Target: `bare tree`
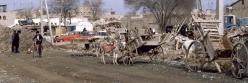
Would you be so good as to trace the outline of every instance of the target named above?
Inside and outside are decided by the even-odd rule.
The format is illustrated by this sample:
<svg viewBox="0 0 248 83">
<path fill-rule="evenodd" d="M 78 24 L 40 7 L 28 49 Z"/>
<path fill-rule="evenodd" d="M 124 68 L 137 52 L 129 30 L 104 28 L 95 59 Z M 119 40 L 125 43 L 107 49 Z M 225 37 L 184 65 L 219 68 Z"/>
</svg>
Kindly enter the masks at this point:
<svg viewBox="0 0 248 83">
<path fill-rule="evenodd" d="M 51 0 L 51 2 L 50 2 L 51 4 L 49 4 L 51 8 L 52 13 L 59 14 L 61 15 L 61 20 L 63 20 L 64 24 L 67 25 L 66 20 L 68 18 L 69 18 L 71 22 L 71 18 L 75 16 L 76 16 L 77 11 L 79 3 L 77 3 L 81 0 Z"/>
<path fill-rule="evenodd" d="M 103 10 L 102 9 L 103 1 L 101 0 L 84 0 L 84 4 L 83 2 L 84 6 L 85 6 L 90 8 L 92 15 L 93 20 L 97 20 L 102 12 Z"/>
<path fill-rule="evenodd" d="M 183 15 L 189 15 L 191 10 L 194 6 L 195 4 L 195 0 L 125 0 L 125 4 L 129 7 L 133 8 L 133 10 L 140 10 L 140 8 L 146 8 L 147 10 L 151 12 L 151 13 L 155 18 L 157 24 L 159 25 L 160 29 L 161 30 L 165 29 L 166 25 L 175 17 Z"/>
<path fill-rule="evenodd" d="M 32 10 L 31 8 L 27 8 L 25 9 L 20 10 L 16 11 L 19 12 L 17 14 L 18 18 L 23 18 L 27 19 L 28 18 L 32 18 L 33 17 Z"/>
</svg>

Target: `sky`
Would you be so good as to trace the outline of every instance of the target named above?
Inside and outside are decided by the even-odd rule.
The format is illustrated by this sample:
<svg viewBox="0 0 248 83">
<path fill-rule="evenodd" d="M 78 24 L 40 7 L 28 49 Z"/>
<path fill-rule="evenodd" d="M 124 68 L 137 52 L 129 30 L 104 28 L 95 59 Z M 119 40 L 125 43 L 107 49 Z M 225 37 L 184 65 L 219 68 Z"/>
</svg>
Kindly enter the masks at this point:
<svg viewBox="0 0 248 83">
<path fill-rule="evenodd" d="M 39 0 L 0 0 L 0 4 L 8 4 L 8 10 L 12 10 L 24 8 L 34 8 L 40 5 L 38 4 L 40 3 Z M 103 0 L 104 2 L 103 8 L 106 10 L 113 10 L 118 12 L 122 14 L 126 13 L 126 11 L 127 13 L 129 9 L 127 8 L 125 8 L 124 1 L 122 0 Z M 216 0 L 202 0 L 202 4 L 205 10 L 206 9 L 214 9 L 215 7 L 214 8 Z M 224 0 L 226 5 L 234 2 L 235 1 L 237 0 Z"/>
<path fill-rule="evenodd" d="M 202 6 L 206 8 L 203 9 L 215 9 L 216 4 L 216 0 L 202 0 Z M 235 2 L 236 1 L 238 0 L 224 0 L 225 5 L 229 5 Z"/>
<path fill-rule="evenodd" d="M 24 8 L 38 8 L 36 7 L 40 5 L 40 0 L 0 0 L 0 4 L 8 4 L 8 10 L 12 10 Z M 103 0 L 104 4 L 103 7 L 104 9 L 109 11 L 112 10 L 122 13 L 128 12 L 126 11 L 129 10 L 124 7 L 124 1 L 122 0 Z"/>
</svg>

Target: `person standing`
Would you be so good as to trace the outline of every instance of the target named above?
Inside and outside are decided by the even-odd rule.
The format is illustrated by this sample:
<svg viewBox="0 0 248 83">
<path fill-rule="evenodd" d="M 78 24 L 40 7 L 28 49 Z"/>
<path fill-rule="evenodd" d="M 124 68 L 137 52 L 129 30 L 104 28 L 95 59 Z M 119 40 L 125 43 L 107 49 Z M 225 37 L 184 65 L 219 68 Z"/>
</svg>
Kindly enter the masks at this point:
<svg viewBox="0 0 248 83">
<path fill-rule="evenodd" d="M 18 31 L 14 30 L 12 38 L 12 52 L 15 53 L 19 53 L 19 44 L 20 36 L 19 38 L 20 31 Z"/>
<path fill-rule="evenodd" d="M 40 35 L 39 31 L 37 31 L 36 34 L 33 39 L 35 46 L 36 49 L 39 55 L 40 58 L 42 55 L 42 44 L 43 38 L 41 34 Z"/>
<path fill-rule="evenodd" d="M 16 41 L 16 37 L 15 39 L 16 34 L 16 30 L 13 30 L 12 39 L 12 44 L 11 49 L 14 54 L 15 50 L 15 48 L 16 46 L 15 47 L 16 43 L 15 45 Z"/>
<path fill-rule="evenodd" d="M 86 32 L 88 30 L 85 28 L 84 27 L 83 32 Z"/>
</svg>

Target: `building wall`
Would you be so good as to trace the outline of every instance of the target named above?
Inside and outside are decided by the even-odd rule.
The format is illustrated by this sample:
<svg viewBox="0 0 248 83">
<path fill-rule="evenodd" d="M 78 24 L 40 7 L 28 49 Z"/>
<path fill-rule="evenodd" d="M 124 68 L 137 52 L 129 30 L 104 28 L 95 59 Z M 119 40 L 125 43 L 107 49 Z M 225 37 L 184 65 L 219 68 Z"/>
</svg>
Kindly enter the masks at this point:
<svg viewBox="0 0 248 83">
<path fill-rule="evenodd" d="M 230 9 L 231 13 L 231 14 L 236 15 L 237 18 L 246 17 L 248 17 L 248 0 L 244 0 L 244 4 L 243 5 L 241 0 L 231 5 L 232 7 L 231 11 Z"/>
<path fill-rule="evenodd" d="M 0 12 L 0 25 L 7 26 L 7 27 L 12 26 L 16 23 L 15 22 L 16 17 L 14 12 Z"/>
<path fill-rule="evenodd" d="M 112 11 L 104 13 L 102 17 L 103 19 L 112 20 L 117 20 L 115 21 L 121 20 L 124 16 L 115 12 L 116 11 Z"/>
</svg>

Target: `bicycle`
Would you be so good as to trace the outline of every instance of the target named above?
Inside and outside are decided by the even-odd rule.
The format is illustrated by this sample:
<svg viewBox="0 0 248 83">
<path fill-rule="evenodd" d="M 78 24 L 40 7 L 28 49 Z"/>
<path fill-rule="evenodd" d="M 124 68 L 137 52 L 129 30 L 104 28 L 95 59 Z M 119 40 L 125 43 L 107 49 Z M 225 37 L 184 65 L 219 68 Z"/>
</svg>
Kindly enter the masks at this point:
<svg viewBox="0 0 248 83">
<path fill-rule="evenodd" d="M 38 57 L 42 57 L 42 45 L 40 44 L 33 43 L 32 48 L 34 50 L 30 51 L 33 53 L 33 56 L 34 58 L 37 52 L 38 56 Z M 35 53 L 35 51 L 36 51 L 36 52 Z"/>
</svg>

